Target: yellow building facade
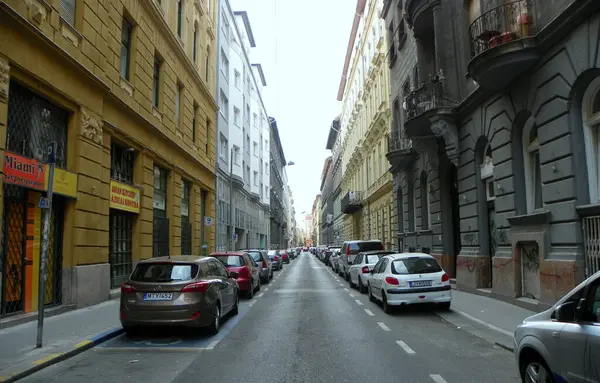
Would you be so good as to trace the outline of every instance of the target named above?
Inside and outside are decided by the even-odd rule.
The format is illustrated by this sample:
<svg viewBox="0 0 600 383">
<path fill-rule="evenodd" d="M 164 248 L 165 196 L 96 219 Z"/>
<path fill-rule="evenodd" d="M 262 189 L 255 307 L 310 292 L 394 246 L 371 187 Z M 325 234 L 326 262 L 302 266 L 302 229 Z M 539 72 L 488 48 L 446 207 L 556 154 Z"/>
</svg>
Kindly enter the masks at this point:
<svg viewBox="0 0 600 383">
<path fill-rule="evenodd" d="M 44 303 L 48 307 L 80 307 L 104 301 L 114 294 L 139 260 L 161 255 L 196 254 L 214 249 L 215 145 L 215 93 L 216 59 L 215 52 L 216 0 L 113 0 L 8 0 L 0 2 L 0 149 L 3 154 L 0 206 L 3 218 L 0 270 L 0 318 L 37 311 L 43 216 L 51 211 Z M 50 182 L 47 150 L 56 144 L 52 207 L 45 198 Z"/>
<path fill-rule="evenodd" d="M 392 194 L 392 180 L 385 155 L 387 151 L 387 137 L 391 127 L 391 117 L 389 97 L 389 71 L 386 58 L 386 43 L 383 22 L 379 17 L 382 3 L 375 0 L 359 1 L 351 35 L 354 39 L 346 58 L 345 70 L 338 96 L 343 103 L 340 132 L 343 136 L 342 147 L 342 198 L 341 207 L 344 214 L 344 229 L 343 236 L 346 240 L 355 239 L 380 239 L 389 250 L 394 246 L 393 216 L 394 200 Z"/>
</svg>

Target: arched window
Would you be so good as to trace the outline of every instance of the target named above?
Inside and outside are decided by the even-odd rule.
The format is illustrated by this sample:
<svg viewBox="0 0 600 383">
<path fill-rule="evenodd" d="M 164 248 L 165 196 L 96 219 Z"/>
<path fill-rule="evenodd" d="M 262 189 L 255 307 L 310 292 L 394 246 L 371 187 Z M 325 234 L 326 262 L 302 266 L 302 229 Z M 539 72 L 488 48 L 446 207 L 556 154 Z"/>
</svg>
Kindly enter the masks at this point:
<svg viewBox="0 0 600 383">
<path fill-rule="evenodd" d="M 543 207 L 542 192 L 541 167 L 539 152 L 539 144 L 537 132 L 537 127 L 533 118 L 529 118 L 525 124 L 522 137 L 523 150 L 524 170 L 526 195 L 527 213 L 532 213 Z"/>
<path fill-rule="evenodd" d="M 600 128 L 600 76 L 590 83 L 584 95 L 582 108 L 584 125 L 584 136 L 586 148 L 586 155 L 588 170 L 588 179 L 590 198 L 590 204 L 600 203 L 600 132 L 598 131 Z"/>
<path fill-rule="evenodd" d="M 425 171 L 422 171 L 420 179 L 420 185 L 421 207 L 421 230 L 429 230 L 429 197 L 428 188 L 427 175 Z"/>
</svg>

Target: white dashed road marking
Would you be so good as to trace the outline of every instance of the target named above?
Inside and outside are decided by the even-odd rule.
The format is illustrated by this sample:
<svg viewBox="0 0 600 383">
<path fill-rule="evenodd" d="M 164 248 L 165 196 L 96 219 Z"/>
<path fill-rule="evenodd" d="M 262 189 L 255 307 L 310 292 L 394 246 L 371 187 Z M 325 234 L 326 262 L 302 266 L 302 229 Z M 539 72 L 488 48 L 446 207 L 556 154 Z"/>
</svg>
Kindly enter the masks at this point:
<svg viewBox="0 0 600 383">
<path fill-rule="evenodd" d="M 249 307 L 253 306 L 256 302 L 257 301 L 251 301 L 248 305 Z"/>
<path fill-rule="evenodd" d="M 356 299 L 355 301 L 358 305 L 363 306 L 363 304 L 360 300 Z"/>
<path fill-rule="evenodd" d="M 368 309 L 364 309 L 364 310 L 369 316 L 373 316 L 375 315 L 372 311 Z"/>
<path fill-rule="evenodd" d="M 265 293 L 261 293 L 257 295 L 257 298 L 259 298 L 263 296 L 264 294 Z"/>
<path fill-rule="evenodd" d="M 211 350 L 215 348 L 219 341 L 217 340 L 212 342 L 206 347 L 207 350 Z"/>
<path fill-rule="evenodd" d="M 416 352 L 412 349 L 404 342 L 400 340 L 397 340 L 396 342 L 406 353 L 411 354 L 415 354 Z"/>
<path fill-rule="evenodd" d="M 345 291 L 348 292 L 349 292 L 348 288 L 344 288 Z"/>
<path fill-rule="evenodd" d="M 338 284 L 342 287 L 344 286 L 342 283 Z"/>
<path fill-rule="evenodd" d="M 447 382 L 443 377 L 442 379 L 441 375 L 435 374 L 430 374 L 430 376 L 433 380 L 434 382 L 439 383 L 447 383 Z"/>
<path fill-rule="evenodd" d="M 269 288 L 265 288 L 264 290 L 265 292 L 269 290 Z"/>
<path fill-rule="evenodd" d="M 355 294 L 351 293 L 349 294 L 351 298 L 354 298 L 355 296 Z"/>
<path fill-rule="evenodd" d="M 382 322 L 377 322 L 380 328 L 385 331 L 390 331 L 392 330 L 388 327 Z"/>
</svg>

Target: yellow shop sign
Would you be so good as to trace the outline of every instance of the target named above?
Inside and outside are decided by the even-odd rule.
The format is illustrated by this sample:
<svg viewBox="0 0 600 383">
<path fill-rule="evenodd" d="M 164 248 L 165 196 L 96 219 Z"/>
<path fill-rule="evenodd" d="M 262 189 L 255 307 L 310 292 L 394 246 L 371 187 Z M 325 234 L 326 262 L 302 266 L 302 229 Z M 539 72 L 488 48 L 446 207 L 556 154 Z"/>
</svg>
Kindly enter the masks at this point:
<svg viewBox="0 0 600 383">
<path fill-rule="evenodd" d="M 140 209 L 140 190 L 134 187 L 112 180 L 110 181 L 110 208 L 136 213 L 139 213 Z"/>
<path fill-rule="evenodd" d="M 53 193 L 73 198 L 77 198 L 77 193 L 78 175 L 60 168 L 55 167 L 54 171 L 53 182 Z M 46 165 L 45 174 L 44 190 L 48 190 L 48 182 L 49 174 L 48 165 Z"/>
</svg>

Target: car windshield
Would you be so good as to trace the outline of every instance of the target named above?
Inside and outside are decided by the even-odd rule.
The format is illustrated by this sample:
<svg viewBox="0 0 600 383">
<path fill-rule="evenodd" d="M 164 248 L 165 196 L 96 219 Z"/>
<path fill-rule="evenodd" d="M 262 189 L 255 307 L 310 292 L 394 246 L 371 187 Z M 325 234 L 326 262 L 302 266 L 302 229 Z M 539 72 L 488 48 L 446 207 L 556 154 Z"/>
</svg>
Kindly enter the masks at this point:
<svg viewBox="0 0 600 383">
<path fill-rule="evenodd" d="M 221 262 L 224 266 L 229 267 L 237 267 L 244 266 L 244 262 L 242 257 L 240 256 L 230 256 L 223 255 L 219 256 L 214 256 L 215 258 Z"/>
<path fill-rule="evenodd" d="M 172 282 L 187 281 L 195 278 L 198 273 L 198 265 L 194 264 L 159 263 L 139 263 L 130 278 L 132 281 L 141 282 L 154 282 L 159 283 Z"/>
<path fill-rule="evenodd" d="M 249 252 L 250 257 L 256 262 L 262 262 L 262 257 L 260 253 L 258 252 Z"/>
<path fill-rule="evenodd" d="M 419 274 L 434 273 L 441 272 L 442 268 L 435 259 L 427 257 L 409 257 L 411 258 L 397 259 L 392 262 L 392 273 L 400 275 Z"/>
<path fill-rule="evenodd" d="M 349 249 L 354 253 L 373 251 L 380 250 L 384 250 L 383 244 L 381 242 L 377 241 L 367 241 L 363 242 L 352 242 L 347 245 L 351 248 Z"/>
<path fill-rule="evenodd" d="M 384 254 L 368 254 L 370 255 L 366 255 L 366 259 L 365 263 L 370 264 L 374 264 L 378 262 L 379 260 L 383 255 Z"/>
</svg>

